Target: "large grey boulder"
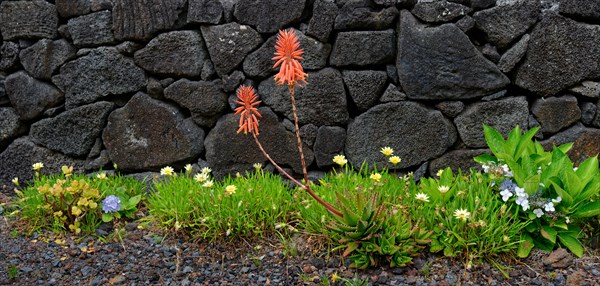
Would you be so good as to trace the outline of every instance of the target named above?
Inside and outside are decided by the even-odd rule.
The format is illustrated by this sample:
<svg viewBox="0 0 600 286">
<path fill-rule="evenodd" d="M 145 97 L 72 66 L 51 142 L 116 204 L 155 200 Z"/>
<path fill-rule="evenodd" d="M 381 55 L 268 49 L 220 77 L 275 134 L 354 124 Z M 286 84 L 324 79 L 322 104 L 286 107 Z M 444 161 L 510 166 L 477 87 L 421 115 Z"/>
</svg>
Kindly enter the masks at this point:
<svg viewBox="0 0 600 286">
<path fill-rule="evenodd" d="M 219 24 L 222 18 L 223 14 L 223 6 L 219 0 L 189 0 L 188 7 L 187 19 L 187 23 L 198 24 Z"/>
<path fill-rule="evenodd" d="M 0 71 L 7 71 L 15 68 L 19 60 L 19 44 L 14 42 L 4 41 L 0 47 Z"/>
<path fill-rule="evenodd" d="M 569 89 L 569 91 L 577 95 L 590 98 L 600 98 L 600 82 L 594 81 L 583 81 Z"/>
<path fill-rule="evenodd" d="M 5 79 L 5 88 L 12 105 L 18 113 L 21 120 L 30 120 L 39 117 L 45 110 L 58 104 L 64 99 L 63 93 L 55 87 L 51 85 L 33 78 L 23 71 L 18 72 L 10 75 Z"/>
<path fill-rule="evenodd" d="M 403 11 L 399 22 L 398 53 L 396 63 L 401 85 L 409 98 L 419 100 L 428 100 L 465 99 L 481 97 L 495 93 L 505 88 L 511 81 L 491 62 L 481 55 L 465 34 L 453 24 L 445 24 L 435 27 L 431 27 L 420 24 L 410 13 Z"/>
<path fill-rule="evenodd" d="M 185 24 L 185 20 L 180 18 L 187 6 L 187 0 L 147 0 L 143 1 L 135 0 L 112 0 L 113 29 L 114 35 L 117 40 L 148 40 L 159 31 L 167 30 L 179 27 Z"/>
<path fill-rule="evenodd" d="M 503 54 L 500 59 L 498 63 L 498 67 L 502 72 L 507 73 L 509 72 L 521 61 L 527 50 L 530 38 L 530 34 L 525 34 L 520 40 Z"/>
<path fill-rule="evenodd" d="M 68 18 L 75 16 L 78 16 L 87 14 L 91 11 L 92 5 L 92 0 L 55 0 L 56 9 L 61 17 Z"/>
<path fill-rule="evenodd" d="M 394 102 L 377 105 L 357 117 L 349 124 L 345 146 L 345 152 L 348 159 L 353 166 L 357 168 L 365 161 L 371 165 L 376 164 L 378 168 L 385 166 L 393 169 L 417 166 L 421 163 L 441 155 L 456 142 L 456 131 L 451 122 L 442 115 L 440 111 L 430 109 L 418 103 L 406 102 Z M 396 155 L 402 159 L 401 163 L 394 167 L 388 161 L 379 151 L 383 147 L 391 147 Z"/>
<path fill-rule="evenodd" d="M 368 1 L 360 0 L 347 0 L 339 10 L 339 12 L 335 19 L 334 26 L 336 30 L 365 29 L 378 30 L 388 29 L 391 25 L 398 15 L 398 9 L 394 6 L 381 9 L 372 7 Z"/>
<path fill-rule="evenodd" d="M 54 41 L 46 39 L 41 39 L 33 45 L 22 50 L 19 55 L 21 63 L 26 71 L 34 77 L 49 80 L 55 71 L 56 72 L 61 65 L 76 55 L 76 48 L 63 39 Z"/>
<path fill-rule="evenodd" d="M 299 20 L 306 4 L 306 0 L 290 0 L 286 1 L 274 0 L 263 0 L 259 1 L 253 0 L 238 0 L 235 6 L 234 15 L 239 22 L 239 23 L 254 26 L 259 33 L 274 33 L 286 26 Z"/>
<path fill-rule="evenodd" d="M 202 26 L 201 29 L 211 59 L 217 73 L 221 76 L 227 75 L 237 67 L 251 51 L 258 47 L 263 42 L 260 34 L 250 27 L 233 22 L 215 26 Z"/>
<path fill-rule="evenodd" d="M 476 27 L 484 33 L 488 41 L 500 48 L 504 48 L 527 31 L 532 26 L 537 22 L 541 10 L 540 1 L 518 0 L 509 5 L 498 6 L 477 12 L 473 16 L 476 22 Z"/>
<path fill-rule="evenodd" d="M 271 59 L 274 57 L 277 35 L 274 35 L 267 40 L 260 48 L 250 54 L 244 59 L 243 66 L 244 72 L 251 77 L 258 77 L 263 78 L 275 73 L 277 70 L 273 68 L 275 61 Z M 303 58 L 300 62 L 305 70 L 313 70 L 325 68 L 331 49 L 331 45 L 325 44 L 305 35 L 305 34 L 297 30 L 296 29 L 296 34 L 299 40 L 300 48 L 303 49 Z"/>
<path fill-rule="evenodd" d="M 567 154 L 575 164 L 577 166 L 587 158 L 598 155 L 600 152 L 600 134 L 600 130 L 595 128 L 588 128 L 581 124 L 574 125 L 575 126 L 556 134 L 548 139 L 540 142 L 547 150 L 551 150 L 552 146 L 556 146 L 568 143 L 574 143 L 571 149 Z"/>
<path fill-rule="evenodd" d="M 443 1 L 421 2 L 416 3 L 412 10 L 411 9 L 412 14 L 423 21 L 432 23 L 449 22 L 466 15 L 471 12 L 472 9 L 464 5 L 457 3 L 441 0 Z"/>
<path fill-rule="evenodd" d="M 541 96 L 548 96 L 553 95 L 585 79 L 600 78 L 600 45 L 596 45 L 600 40 L 600 26 L 581 23 L 556 15 L 549 14 L 540 21 L 532 31 L 528 49 L 524 61 L 516 70 L 516 76 L 515 83 L 520 87 L 531 91 Z"/>
<path fill-rule="evenodd" d="M 261 152 L 250 134 L 236 133 L 240 116 L 231 113 L 223 116 L 209 133 L 205 139 L 206 153 L 206 159 L 213 170 L 215 177 L 221 178 L 225 175 L 252 169 L 254 163 L 266 164 L 267 160 Z M 286 129 L 279 121 L 276 114 L 267 107 L 259 107 L 259 111 L 262 116 L 259 122 L 259 141 L 263 147 L 273 160 L 283 167 L 290 167 L 297 173 L 301 173 L 302 169 L 297 146 L 297 140 L 294 134 Z M 314 159 L 313 151 L 303 143 L 303 152 L 308 166 Z"/>
<path fill-rule="evenodd" d="M 568 95 L 566 96 L 541 98 L 536 100 L 531 107 L 531 111 L 541 126 L 540 131 L 545 134 L 558 132 L 562 129 L 571 125 L 578 121 L 581 117 L 581 111 L 578 105 L 577 97 Z"/>
<path fill-rule="evenodd" d="M 203 129 L 194 124 L 191 118 L 185 118 L 177 108 L 161 101 L 153 99 L 142 93 L 137 93 L 125 106 L 114 111 L 110 114 L 107 125 L 102 135 L 103 141 L 109 153 L 111 160 L 118 165 L 120 169 L 127 171 L 142 170 L 156 170 L 168 165 L 176 167 L 197 157 L 204 149 L 204 133 Z"/>
<path fill-rule="evenodd" d="M 472 148 L 482 148 L 487 146 L 485 140 L 483 129 L 483 124 L 489 125 L 499 131 L 503 136 L 507 136 L 512 129 L 518 125 L 522 130 L 526 130 L 528 126 L 528 118 L 529 114 L 528 103 L 525 97 L 511 97 L 500 100 L 474 103 L 466 107 L 464 111 L 455 118 L 454 122 L 458 130 L 460 137 L 465 145 Z"/>
<path fill-rule="evenodd" d="M 385 71 L 363 70 L 358 71 L 344 70 L 342 73 L 345 84 L 352 99 L 359 111 L 364 111 L 372 107 L 379 99 L 384 91 L 387 78 L 387 74 Z"/>
<path fill-rule="evenodd" d="M 559 9 L 560 13 L 573 17 L 586 19 L 593 20 L 600 20 L 600 1 L 594 0 L 561 0 L 560 2 Z"/>
<path fill-rule="evenodd" d="M 52 78 L 52 81 L 64 91 L 66 100 L 65 104 L 67 109 L 73 108 L 80 105 L 91 103 L 99 99 L 112 95 L 119 95 L 137 91 L 146 86 L 147 81 L 143 70 L 134 64 L 133 59 L 125 57 L 119 53 L 113 48 L 106 48 L 102 47 L 93 50 L 88 54 L 75 60 L 65 63 L 60 69 L 60 73 Z"/>
<path fill-rule="evenodd" d="M 192 81 L 185 79 L 180 79 L 164 89 L 164 94 L 165 98 L 173 100 L 183 107 L 187 108 L 191 113 L 195 123 L 201 126 L 211 127 L 216 121 L 215 117 L 225 110 L 227 103 L 227 95 L 220 89 L 218 85 L 212 82 L 204 81 Z"/>
<path fill-rule="evenodd" d="M 430 176 L 434 176 L 438 171 L 449 167 L 456 173 L 460 168 L 463 174 L 469 174 L 469 169 L 474 169 L 478 171 L 482 171 L 481 165 L 473 160 L 474 157 L 484 154 L 491 154 L 491 151 L 488 149 L 476 149 L 472 150 L 462 149 L 457 150 L 453 150 L 446 153 L 440 157 L 435 159 L 430 162 L 429 166 L 429 172 Z"/>
<path fill-rule="evenodd" d="M 328 68 L 310 74 L 307 85 L 303 88 L 295 88 L 295 99 L 297 107 L 298 118 L 300 125 L 309 124 L 313 124 L 317 126 L 328 125 L 342 125 L 346 123 L 349 118 L 347 107 L 346 96 L 341 73 L 335 69 Z M 293 120 L 293 115 L 290 95 L 287 86 L 278 86 L 271 77 L 262 81 L 259 85 L 258 90 L 258 94 L 261 100 L 275 111 L 284 114 L 288 119 Z"/>
<path fill-rule="evenodd" d="M 390 29 L 382 31 L 362 31 L 340 32 L 337 34 L 330 57 L 330 63 L 332 66 L 347 67 L 361 67 L 371 65 L 385 64 L 393 61 L 395 55 L 396 43 L 394 30 Z"/>
<path fill-rule="evenodd" d="M 204 50 L 202 37 L 197 31 L 174 31 L 161 34 L 153 39 L 142 49 L 135 52 L 134 57 L 135 63 L 144 69 L 152 73 L 165 76 L 192 77 L 200 76 L 205 59 L 208 58 L 208 53 Z"/>
<path fill-rule="evenodd" d="M 9 143 L 20 135 L 26 130 L 26 126 L 20 119 L 17 113 L 14 108 L 8 107 L 0 107 L 0 150 L 4 149 Z"/>
<path fill-rule="evenodd" d="M 338 13 L 338 8 L 334 1 L 335 0 L 316 0 L 314 4 L 313 11 L 313 16 L 310 18 L 306 32 L 307 35 L 315 38 L 322 42 L 328 42 L 329 36 L 333 29 L 333 25 L 336 17 Z"/>
<path fill-rule="evenodd" d="M 313 148 L 316 162 L 318 167 L 322 168 L 334 165 L 333 158 L 335 156 L 343 153 L 345 141 L 346 141 L 346 131 L 344 128 L 336 126 L 321 126 L 318 131 Z"/>
<path fill-rule="evenodd" d="M 101 11 L 70 19 L 69 20 L 67 25 L 74 44 L 79 47 L 86 47 L 113 44 L 115 40 L 112 29 L 112 15 L 111 11 Z"/>
<path fill-rule="evenodd" d="M 61 172 L 61 167 L 65 165 L 74 167 L 74 172 L 79 173 L 83 172 L 85 161 L 71 158 L 59 153 L 38 146 L 27 137 L 23 137 L 15 140 L 0 154 L 0 181 L 0 190 L 5 186 L 12 186 L 11 180 L 16 177 L 22 182 L 27 182 L 33 178 L 34 174 L 31 166 L 35 163 L 41 162 L 45 165 L 42 171 L 43 174 L 56 174 Z"/>
<path fill-rule="evenodd" d="M 30 131 L 30 136 L 33 142 L 52 150 L 57 151 L 70 156 L 83 157 L 89 154 L 96 141 L 100 136 L 105 125 L 109 114 L 114 107 L 114 104 L 109 102 L 99 102 L 87 105 L 68 110 L 55 117 L 41 120 L 33 124 Z"/>
<path fill-rule="evenodd" d="M 0 32 L 4 40 L 25 39 L 54 38 L 58 35 L 57 29 L 58 27 L 58 15 L 55 5 L 51 4 L 46 1 L 36 0 L 32 1 L 4 1 L 0 3 Z"/>
</svg>

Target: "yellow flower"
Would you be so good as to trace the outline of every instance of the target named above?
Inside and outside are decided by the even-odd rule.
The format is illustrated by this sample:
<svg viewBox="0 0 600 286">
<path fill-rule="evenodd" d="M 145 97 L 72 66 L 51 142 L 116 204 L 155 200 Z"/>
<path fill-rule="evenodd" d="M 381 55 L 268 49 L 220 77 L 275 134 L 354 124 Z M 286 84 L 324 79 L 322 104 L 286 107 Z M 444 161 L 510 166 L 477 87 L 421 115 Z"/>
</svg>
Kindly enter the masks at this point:
<svg viewBox="0 0 600 286">
<path fill-rule="evenodd" d="M 454 212 L 454 216 L 458 219 L 462 219 L 461 220 L 465 221 L 471 217 L 471 213 L 466 210 L 462 209 L 458 209 Z"/>
<path fill-rule="evenodd" d="M 61 169 L 62 169 L 63 174 L 67 177 L 70 177 L 72 174 L 73 170 L 73 166 L 67 166 L 63 165 Z"/>
<path fill-rule="evenodd" d="M 192 171 L 192 166 L 191 164 L 187 164 L 184 166 L 184 170 L 185 169 L 187 173 L 191 173 Z"/>
<path fill-rule="evenodd" d="M 414 197 L 418 200 L 425 202 L 429 202 L 429 196 L 424 193 L 419 193 Z"/>
<path fill-rule="evenodd" d="M 392 148 L 388 147 L 383 147 L 380 151 L 384 156 L 388 157 L 392 155 L 394 151 Z"/>
<path fill-rule="evenodd" d="M 441 177 L 444 171 L 445 170 L 441 169 L 437 171 L 436 175 L 437 177 Z"/>
<path fill-rule="evenodd" d="M 53 215 L 56 217 L 60 217 L 64 214 L 63 213 L 62 211 L 56 211 L 58 212 L 54 212 Z"/>
<path fill-rule="evenodd" d="M 89 203 L 88 199 L 84 197 L 83 197 L 79 199 L 77 203 L 78 206 L 87 206 Z"/>
<path fill-rule="evenodd" d="M 208 175 L 203 173 L 199 173 L 194 176 L 194 180 L 196 180 L 196 181 L 201 183 L 207 180 L 208 180 Z"/>
<path fill-rule="evenodd" d="M 378 182 L 379 182 L 382 176 L 380 175 L 382 174 L 376 173 L 375 173 L 371 175 L 370 178 Z"/>
<path fill-rule="evenodd" d="M 160 172 L 161 175 L 166 176 L 173 176 L 175 173 L 173 168 L 169 166 L 165 166 L 167 167 L 162 168 Z"/>
<path fill-rule="evenodd" d="M 336 271 L 335 273 L 333 273 L 331 277 L 331 281 L 334 283 L 341 279 L 341 278 L 337 273 Z"/>
<path fill-rule="evenodd" d="M 260 163 L 256 163 L 254 164 L 253 165 L 253 166 L 255 169 L 257 171 L 261 169 L 262 169 L 262 164 Z"/>
<path fill-rule="evenodd" d="M 398 156 L 392 156 L 389 158 L 389 162 L 393 164 L 394 166 L 401 162 L 401 158 Z"/>
<path fill-rule="evenodd" d="M 227 195 L 227 196 L 235 194 L 236 192 L 237 187 L 234 185 L 228 185 L 227 187 L 226 185 L 225 191 L 225 195 Z"/>
<path fill-rule="evenodd" d="M 79 207 L 75 206 L 73 206 L 71 212 L 73 215 L 78 216 L 82 213 L 82 211 Z"/>
<path fill-rule="evenodd" d="M 33 170 L 38 171 L 42 169 L 43 167 L 44 169 L 44 164 L 41 162 L 37 162 L 39 163 L 34 163 L 32 166 Z"/>
<path fill-rule="evenodd" d="M 202 167 L 201 173 L 205 174 L 207 175 L 211 173 L 213 171 L 208 167 L 204 167 L 203 169 Z"/>
<path fill-rule="evenodd" d="M 337 164 L 341 167 L 343 167 L 348 162 L 344 155 L 337 155 L 333 157 L 333 162 Z"/>
<path fill-rule="evenodd" d="M 447 186 L 441 185 L 443 186 L 439 186 L 438 188 L 438 192 L 439 191 L 443 194 L 448 192 L 450 188 Z"/>
<path fill-rule="evenodd" d="M 99 180 L 103 180 L 107 179 L 106 173 L 105 172 L 101 172 L 96 175 L 96 176 Z"/>
<path fill-rule="evenodd" d="M 213 185 L 214 184 L 212 180 L 209 180 L 205 182 L 202 186 L 204 187 L 211 188 Z"/>
<path fill-rule="evenodd" d="M 16 177 L 12 179 L 12 183 L 16 186 L 18 187 L 19 185 L 19 181 L 18 177 Z"/>
</svg>

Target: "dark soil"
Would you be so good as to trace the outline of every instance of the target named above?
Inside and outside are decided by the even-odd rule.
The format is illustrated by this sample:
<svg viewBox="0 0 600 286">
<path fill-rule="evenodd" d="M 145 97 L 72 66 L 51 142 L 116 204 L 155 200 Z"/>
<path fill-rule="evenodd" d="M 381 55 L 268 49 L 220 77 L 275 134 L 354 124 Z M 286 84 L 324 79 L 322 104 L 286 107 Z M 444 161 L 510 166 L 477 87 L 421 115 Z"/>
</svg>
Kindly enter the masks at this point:
<svg viewBox="0 0 600 286">
<path fill-rule="evenodd" d="M 96 237 L 60 237 L 48 232 L 35 233 L 30 236 L 21 235 L 24 229 L 23 223 L 0 215 L 0 285 L 345 285 L 343 278 L 332 284 L 331 279 L 335 274 L 350 281 L 355 277 L 374 285 L 600 285 L 600 255 L 587 252 L 580 260 L 570 254 L 564 255 L 558 254 L 552 262 L 548 253 L 534 252 L 528 259 L 500 263 L 509 277 L 505 277 L 498 267 L 485 263 L 467 268 L 463 261 L 426 253 L 414 259 L 412 265 L 399 268 L 382 267 L 365 271 L 347 268 L 348 262 L 343 259 L 339 252 L 328 251 L 316 236 L 298 235 L 283 242 L 275 237 L 267 237 L 259 240 L 207 241 L 146 229 L 138 229 L 136 222 L 127 224 L 122 235 L 107 235 L 108 239 L 101 240 Z M 100 231 L 112 232 L 111 228 Z"/>
</svg>

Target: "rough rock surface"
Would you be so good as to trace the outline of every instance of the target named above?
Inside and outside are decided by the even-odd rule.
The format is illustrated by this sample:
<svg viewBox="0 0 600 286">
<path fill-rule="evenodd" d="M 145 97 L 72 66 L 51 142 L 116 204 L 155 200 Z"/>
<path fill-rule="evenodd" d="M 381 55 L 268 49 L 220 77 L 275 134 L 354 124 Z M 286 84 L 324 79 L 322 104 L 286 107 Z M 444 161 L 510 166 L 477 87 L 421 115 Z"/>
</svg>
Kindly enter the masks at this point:
<svg viewBox="0 0 600 286">
<path fill-rule="evenodd" d="M 447 1 L 443 0 L 444 1 L 422 2 L 417 2 L 411 11 L 413 15 L 422 20 L 426 22 L 434 23 L 445 22 L 449 22 L 459 17 L 464 16 L 471 12 L 472 9 L 466 6 L 460 4 Z"/>
<path fill-rule="evenodd" d="M 466 0 L 466 2 L 469 2 L 470 1 L 471 7 L 474 9 L 483 9 L 491 7 L 496 4 L 497 4 L 497 1 L 496 0 Z"/>
<path fill-rule="evenodd" d="M 234 16 L 238 19 L 239 23 L 254 26 L 259 33 L 274 33 L 291 23 L 299 20 L 307 0 L 291 0 L 287 1 L 273 0 L 263 0 L 259 1 L 253 0 L 238 0 L 235 5 Z"/>
<path fill-rule="evenodd" d="M 0 155 L 0 182 L 0 187 L 3 185 L 11 186 L 13 178 L 18 177 L 20 182 L 27 182 L 33 178 L 34 173 L 31 167 L 34 163 L 41 162 L 44 164 L 44 173 L 49 174 L 56 174 L 61 173 L 61 168 L 63 165 L 74 166 L 74 172 L 79 173 L 83 172 L 84 161 L 70 158 L 62 154 L 40 147 L 33 143 L 29 137 L 21 137 L 12 142 Z"/>
<path fill-rule="evenodd" d="M 600 26 L 580 23 L 557 15 L 548 15 L 537 24 L 531 34 L 528 51 L 523 62 L 517 70 L 515 84 L 542 96 L 553 95 L 566 88 L 584 79 L 600 77 L 600 46 L 595 43 L 600 42 Z"/>
<path fill-rule="evenodd" d="M 318 133 L 319 127 L 313 124 L 307 124 L 300 127 L 300 131 L 299 131 L 302 141 L 307 145 L 312 148 L 316 139 Z"/>
<path fill-rule="evenodd" d="M 26 127 L 20 119 L 17 113 L 14 108 L 8 107 L 0 107 L 0 150 L 4 149 L 11 142 L 26 130 L 25 127 Z"/>
<path fill-rule="evenodd" d="M 220 178 L 226 175 L 253 169 L 253 163 L 260 163 L 264 166 L 267 160 L 256 145 L 253 138 L 250 134 L 237 133 L 239 119 L 239 115 L 231 114 L 226 114 L 219 120 L 214 128 L 210 131 L 205 140 L 206 152 L 206 158 L 213 171 L 215 177 Z M 279 121 L 275 113 L 267 107 L 260 107 L 259 112 L 263 115 L 260 120 L 259 133 L 258 137 L 263 147 L 273 160 L 283 167 L 291 167 L 295 172 L 300 173 L 302 172 L 301 164 L 299 158 L 296 138 L 294 134 L 286 129 Z M 308 146 L 303 146 L 303 152 L 308 166 L 314 159 L 314 155 Z"/>
<path fill-rule="evenodd" d="M 556 134 L 548 139 L 540 142 L 547 150 L 551 150 L 551 147 L 561 145 L 567 143 L 575 143 L 571 149 L 567 154 L 571 159 L 577 165 L 590 157 L 598 155 L 600 152 L 600 134 L 600 130 L 586 127 L 581 124 L 574 125 L 575 126 Z"/>
<path fill-rule="evenodd" d="M 69 20 L 67 25 L 74 44 L 79 47 L 86 46 L 96 46 L 113 44 L 115 40 L 112 29 L 112 15 L 111 11 L 101 11 L 70 19 Z"/>
<path fill-rule="evenodd" d="M 206 51 L 204 50 L 202 36 L 196 31 L 187 30 L 189 31 L 175 31 L 161 34 L 153 39 L 142 49 L 135 52 L 134 57 L 135 63 L 147 71 L 164 76 L 195 77 L 200 75 L 205 60 L 208 56 Z"/>
<path fill-rule="evenodd" d="M 459 101 L 444 101 L 435 105 L 435 107 L 439 110 L 445 115 L 452 118 L 456 117 L 461 112 L 464 110 L 465 105 L 463 102 Z"/>
<path fill-rule="evenodd" d="M 419 24 L 415 18 L 408 12 L 402 12 L 399 27 L 397 66 L 401 85 L 410 99 L 424 100 L 465 99 L 485 96 L 497 92 L 510 83 L 509 79 L 492 63 L 483 57 L 463 32 L 453 24 L 446 24 L 436 27 L 429 27 Z"/>
<path fill-rule="evenodd" d="M 188 7 L 187 19 L 187 23 L 200 24 L 219 24 L 222 18 L 223 14 L 223 6 L 219 0 L 189 0 Z"/>
<path fill-rule="evenodd" d="M 322 42 L 327 42 L 331 33 L 333 29 L 333 25 L 336 17 L 338 13 L 338 8 L 334 1 L 335 0 L 316 0 L 314 4 L 313 15 L 309 21 L 307 29 L 306 34 L 315 38 Z"/>
<path fill-rule="evenodd" d="M 35 78 L 44 79 L 48 80 L 58 68 L 68 60 L 74 57 L 76 53 L 76 49 L 67 41 L 63 39 L 54 41 L 46 39 L 41 39 L 33 45 L 22 50 L 19 55 L 20 60 L 25 70 Z"/>
<path fill-rule="evenodd" d="M 570 16 L 570 17 L 587 19 L 594 20 L 600 20 L 600 2 L 595 0 L 561 0 L 559 6 L 559 12 L 562 14 Z"/>
<path fill-rule="evenodd" d="M 372 107 L 378 100 L 381 96 L 384 90 L 387 77 L 387 73 L 383 71 L 366 70 L 356 71 L 346 70 L 342 72 L 344 82 L 353 101 L 360 111 L 364 111 Z"/>
<path fill-rule="evenodd" d="M 486 36 L 488 41 L 500 48 L 504 48 L 527 31 L 531 26 L 535 24 L 539 16 L 541 8 L 539 1 L 513 1 L 514 3 L 510 5 L 497 6 L 492 8 L 476 12 L 473 16 L 476 22 L 476 27 L 482 31 Z"/>
<path fill-rule="evenodd" d="M 210 119 L 219 114 L 226 108 L 227 102 L 227 95 L 221 91 L 218 85 L 212 82 L 204 81 L 192 81 L 185 79 L 180 79 L 164 89 L 164 94 L 165 98 L 173 100 L 181 106 L 186 108 L 191 112 L 195 122 L 199 125 L 209 127 L 213 124 L 206 125 L 204 120 L 196 120 L 196 118 L 206 118 Z"/>
<path fill-rule="evenodd" d="M 79 157 L 87 156 L 90 152 L 96 141 L 100 136 L 105 125 L 109 114 L 114 107 L 114 104 L 109 102 L 99 102 L 79 107 L 64 112 L 55 117 L 41 120 L 35 123 L 31 126 L 30 135 L 32 141 L 49 149 L 61 152 L 62 154 Z"/>
<path fill-rule="evenodd" d="M 582 81 L 581 83 L 569 89 L 569 91 L 570 91 L 578 95 L 591 98 L 599 98 L 600 96 L 600 82 L 588 81 Z"/>
<path fill-rule="evenodd" d="M 6 78 L 5 85 L 6 93 L 8 96 L 12 105 L 18 113 L 21 120 L 30 120 L 39 117 L 47 109 L 56 105 L 62 101 L 64 96 L 56 87 L 41 81 L 35 79 L 24 72 L 22 71 L 10 75 Z"/>
<path fill-rule="evenodd" d="M 276 34 L 267 40 L 262 46 L 247 56 L 243 63 L 244 72 L 251 77 L 257 77 L 264 78 L 278 71 L 273 68 L 275 61 L 272 60 L 275 52 L 275 46 L 277 38 Z M 331 49 L 331 45 L 325 44 L 305 35 L 304 33 L 296 30 L 296 34 L 299 39 L 299 43 L 303 50 L 303 58 L 300 62 L 305 70 L 313 70 L 325 68 Z"/>
<path fill-rule="evenodd" d="M 262 41 L 260 34 L 250 27 L 234 23 L 228 23 L 223 25 L 213 26 L 202 26 L 201 31 L 206 43 L 207 48 L 216 71 L 221 76 L 229 74 L 232 71 L 243 61 L 245 56 L 260 45 Z"/>
<path fill-rule="evenodd" d="M 412 102 L 393 102 L 375 106 L 357 117 L 349 124 L 345 146 L 345 153 L 350 163 L 355 166 L 360 166 L 365 159 L 370 164 L 374 163 L 378 166 L 389 166 L 387 159 L 378 152 L 381 148 L 387 146 L 395 150 L 395 154 L 403 159 L 395 168 L 404 168 L 412 166 L 416 166 L 425 161 L 442 155 L 457 140 L 456 131 L 451 122 L 438 111 L 427 108 L 420 104 Z M 382 122 L 390 122 L 390 124 L 382 124 Z"/>
<path fill-rule="evenodd" d="M 380 102 L 386 103 L 387 102 L 402 101 L 406 100 L 407 96 L 401 91 L 400 91 L 396 85 L 390 83 L 387 87 L 380 99 Z"/>
<path fill-rule="evenodd" d="M 15 67 L 18 62 L 19 58 L 19 46 L 16 42 L 4 41 L 0 47 L 0 70 L 4 71 L 9 70 Z"/>
<path fill-rule="evenodd" d="M 46 1 L 34 0 L 36 1 L 6 1 L 0 2 L 0 32 L 4 40 L 25 39 L 51 38 L 55 38 L 58 34 L 57 30 L 58 26 L 58 16 L 56 6 Z"/>
<path fill-rule="evenodd" d="M 528 125 L 528 104 L 525 97 L 511 97 L 500 100 L 474 103 L 466 107 L 466 109 L 453 120 L 458 130 L 460 137 L 465 145 L 472 148 L 482 148 L 487 146 L 485 140 L 483 132 L 483 124 L 489 125 L 499 131 L 503 136 L 507 136 L 510 131 L 517 125 L 523 130 L 527 129 Z"/>
<path fill-rule="evenodd" d="M 389 28 L 398 15 L 398 10 L 395 6 L 379 9 L 371 7 L 368 1 L 358 0 L 348 0 L 339 10 L 339 12 L 335 19 L 334 26 L 335 30 L 362 29 L 370 29 L 381 30 Z"/>
<path fill-rule="evenodd" d="M 590 102 L 584 102 L 579 105 L 579 107 L 581 111 L 581 122 L 584 124 L 588 125 L 592 124 L 593 121 L 595 117 L 597 111 L 597 107 L 594 103 Z"/>
<path fill-rule="evenodd" d="M 525 34 L 520 40 L 502 55 L 498 63 L 498 67 L 502 72 L 507 73 L 511 71 L 521 60 L 526 53 L 530 38 L 530 34 Z"/>
<path fill-rule="evenodd" d="M 108 123 L 102 135 L 102 139 L 109 153 L 111 160 L 119 166 L 124 171 L 160 169 L 165 166 L 176 166 L 188 162 L 199 155 L 204 149 L 204 132 L 201 128 L 194 124 L 191 118 L 185 119 L 175 107 L 163 102 L 153 99 L 142 93 L 138 93 L 123 107 L 112 112 L 108 119 Z"/>
<path fill-rule="evenodd" d="M 148 40 L 155 34 L 160 31 L 177 27 L 181 22 L 185 23 L 185 19 L 180 18 L 184 11 L 187 1 L 185 0 L 147 0 L 143 1 L 135 0 L 112 0 L 113 29 L 114 35 L 117 40 Z"/>
<path fill-rule="evenodd" d="M 449 167 L 455 172 L 459 169 L 463 170 L 463 174 L 468 173 L 468 170 L 472 168 L 472 169 L 481 170 L 481 166 L 473 160 L 473 158 L 482 154 L 491 154 L 491 151 L 488 149 L 484 149 L 462 150 L 454 150 L 446 153 L 440 157 L 435 159 L 430 162 L 429 167 L 429 172 L 430 176 L 434 176 L 439 170 Z"/>
<path fill-rule="evenodd" d="M 330 64 L 334 66 L 356 67 L 381 64 L 390 62 L 394 59 L 396 43 L 394 30 L 389 29 L 382 31 L 362 31 L 342 32 L 338 33 L 333 46 L 330 58 Z"/>
<path fill-rule="evenodd" d="M 545 133 L 555 133 L 566 127 L 570 126 L 579 120 L 581 116 L 581 111 L 578 105 L 577 98 L 573 96 L 563 96 L 559 97 L 549 97 L 537 99 L 531 107 L 531 111 L 541 126 L 540 132 Z"/>
<path fill-rule="evenodd" d="M 147 81 L 143 70 L 134 64 L 133 59 L 124 57 L 113 48 L 105 48 L 104 47 L 93 50 L 88 54 L 73 61 L 68 62 L 61 67 L 60 73 L 52 78 L 52 81 L 65 92 L 66 104 L 67 109 L 73 108 L 77 106 L 93 102 L 101 98 L 111 95 L 118 95 L 133 92 L 146 86 Z"/>
<path fill-rule="evenodd" d="M 56 8 L 60 16 L 66 18 L 88 14 L 91 10 L 92 6 L 92 0 L 54 0 Z"/>
<path fill-rule="evenodd" d="M 320 168 L 331 166 L 335 164 L 332 159 L 336 155 L 342 154 L 344 149 L 344 145 L 346 140 L 346 131 L 344 128 L 336 126 L 321 126 L 318 130 L 317 136 L 313 146 L 314 154 L 317 165 Z"/>
<path fill-rule="evenodd" d="M 341 73 L 334 69 L 328 68 L 310 74 L 309 83 L 303 88 L 296 88 L 295 94 L 295 98 L 300 125 L 307 124 L 313 124 L 317 126 L 328 125 L 341 125 L 346 123 L 349 118 L 347 107 L 346 96 Z M 293 121 L 293 116 L 290 96 L 287 86 L 280 86 L 276 85 L 273 79 L 269 78 L 260 83 L 258 89 L 258 94 L 261 100 L 275 111 L 282 113 L 289 119 Z"/>
<path fill-rule="evenodd" d="M 596 104 L 596 114 L 594 119 L 592 123 L 595 127 L 600 127 L 600 100 L 598 100 Z"/>
</svg>

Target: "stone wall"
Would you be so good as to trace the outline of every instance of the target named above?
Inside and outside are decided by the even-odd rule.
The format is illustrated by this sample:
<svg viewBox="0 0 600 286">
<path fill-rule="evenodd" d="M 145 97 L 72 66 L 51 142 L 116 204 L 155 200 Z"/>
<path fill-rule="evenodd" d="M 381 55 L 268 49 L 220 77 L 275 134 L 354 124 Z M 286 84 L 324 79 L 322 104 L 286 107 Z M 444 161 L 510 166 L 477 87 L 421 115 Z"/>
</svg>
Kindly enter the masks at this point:
<svg viewBox="0 0 600 286">
<path fill-rule="evenodd" d="M 490 124 L 505 134 L 517 124 L 524 129 L 541 126 L 537 139 L 549 147 L 554 143 L 576 142 L 570 155 L 577 161 L 600 152 L 600 2 L 595 0 L 242 0 L 102 0 L 6 1 L 0 1 L 0 186 L 18 176 L 22 182 L 32 177 L 31 164 L 44 161 L 47 171 L 58 172 L 61 165 L 68 164 L 83 172 L 112 169 L 115 162 L 124 173 L 155 171 L 168 164 L 180 169 L 186 162 L 212 167 L 217 176 L 252 168 L 252 163 L 267 163 L 248 135 L 236 134 L 238 117 L 232 113 L 235 90 L 242 83 L 255 85 L 262 100 L 261 140 L 276 161 L 298 173 L 301 169 L 297 155 L 289 97 L 285 87 L 275 86 L 272 56 L 277 30 L 290 27 L 298 29 L 309 83 L 297 93 L 300 127 L 311 175 L 317 176 L 332 167 L 332 157 L 343 152 L 354 166 L 364 161 L 386 164 L 378 148 L 391 146 L 403 160 L 396 169 L 430 175 L 443 166 L 473 167 L 472 157 L 487 151 L 482 132 L 482 123 Z"/>
</svg>

